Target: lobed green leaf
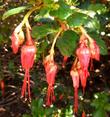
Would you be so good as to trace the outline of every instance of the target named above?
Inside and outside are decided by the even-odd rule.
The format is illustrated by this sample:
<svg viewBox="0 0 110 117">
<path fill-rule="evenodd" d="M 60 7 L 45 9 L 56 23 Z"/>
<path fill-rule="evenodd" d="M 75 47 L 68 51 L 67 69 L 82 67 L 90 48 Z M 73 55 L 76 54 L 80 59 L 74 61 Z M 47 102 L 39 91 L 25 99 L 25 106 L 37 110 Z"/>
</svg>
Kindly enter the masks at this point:
<svg viewBox="0 0 110 117">
<path fill-rule="evenodd" d="M 69 18 L 68 16 L 67 22 L 70 27 L 75 27 L 83 25 L 87 20 L 87 18 L 88 16 L 84 14 L 76 12 L 74 12 Z"/>
<path fill-rule="evenodd" d="M 27 9 L 29 6 L 22 6 L 20 7 L 14 8 L 5 12 L 3 15 L 2 19 L 4 20 L 10 16 L 16 14 L 20 13 Z"/>
<path fill-rule="evenodd" d="M 38 39 L 40 39 L 48 35 L 49 34 L 55 33 L 57 30 L 52 27 L 52 25 L 46 24 L 39 26 L 34 26 L 32 29 L 32 37 Z"/>
<path fill-rule="evenodd" d="M 63 56 L 71 56 L 75 50 L 77 45 L 77 40 L 78 42 L 79 37 L 75 32 L 71 30 L 68 30 L 64 32 L 61 38 L 58 39 L 56 45 L 60 51 Z"/>
<path fill-rule="evenodd" d="M 61 1 L 59 1 L 59 8 L 55 10 L 52 10 L 50 13 L 50 15 L 58 18 L 62 20 L 64 20 L 68 18 L 72 13 L 73 12 L 70 8 L 70 6 L 68 6 L 65 2 Z"/>
<path fill-rule="evenodd" d="M 107 12 L 107 7 L 103 4 L 98 4 L 100 3 L 96 4 L 90 4 L 88 8 L 88 10 L 91 10 L 97 12 L 98 14 L 102 14 L 106 12 Z"/>
</svg>

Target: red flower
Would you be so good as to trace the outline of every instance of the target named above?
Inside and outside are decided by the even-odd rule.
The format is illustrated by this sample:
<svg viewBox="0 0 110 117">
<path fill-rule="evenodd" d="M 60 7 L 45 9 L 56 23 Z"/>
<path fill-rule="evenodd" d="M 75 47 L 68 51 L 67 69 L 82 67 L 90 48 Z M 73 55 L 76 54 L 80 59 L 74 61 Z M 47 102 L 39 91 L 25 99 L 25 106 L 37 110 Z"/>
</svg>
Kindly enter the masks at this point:
<svg viewBox="0 0 110 117">
<path fill-rule="evenodd" d="M 28 70 L 31 68 L 32 68 L 34 61 L 34 60 L 36 53 L 36 47 L 33 43 L 33 45 L 26 45 L 22 46 L 21 51 L 21 60 L 22 66 L 25 70 L 29 69 Z"/>
<path fill-rule="evenodd" d="M 24 41 L 24 34 L 22 30 L 21 29 L 21 25 L 17 26 L 13 33 L 12 32 L 11 39 L 12 43 L 11 46 L 14 54 L 16 54 L 17 53 L 20 46 Z"/>
<path fill-rule="evenodd" d="M 74 112 L 77 113 L 78 111 L 78 95 L 79 81 L 79 75 L 77 70 L 73 69 L 70 71 L 70 74 L 72 78 L 74 90 Z"/>
<path fill-rule="evenodd" d="M 46 100 L 46 105 L 49 106 L 53 103 L 52 102 L 56 101 L 55 100 L 54 89 L 55 77 L 57 73 L 57 66 L 54 61 L 53 59 L 53 55 L 52 58 L 49 54 L 45 59 L 44 62 L 44 66 L 46 74 L 46 78 L 48 85 L 47 95 Z"/>
<path fill-rule="evenodd" d="M 83 111 L 82 116 L 82 117 L 86 117 L 86 115 L 85 111 Z"/>
<path fill-rule="evenodd" d="M 65 65 L 68 59 L 68 56 L 64 56 L 63 60 L 62 67 L 65 68 Z"/>
<path fill-rule="evenodd" d="M 90 46 L 91 58 L 94 59 L 98 60 L 99 62 L 100 58 L 100 49 L 98 45 L 97 46 L 96 41 L 92 40 L 94 41 L 90 42 Z"/>
<path fill-rule="evenodd" d="M 30 92 L 30 79 L 29 72 L 33 65 L 36 53 L 36 47 L 30 35 L 30 32 L 27 28 L 28 32 L 27 30 L 28 35 L 27 33 L 28 37 L 27 35 L 27 41 L 25 45 L 23 47 L 22 45 L 21 52 L 21 62 L 22 66 L 25 70 L 25 75 L 23 84 L 22 89 L 21 96 L 24 97 L 26 93 L 27 85 L 28 82 L 28 91 L 29 99 L 31 99 Z"/>
<path fill-rule="evenodd" d="M 79 45 L 81 46 L 76 50 L 76 54 L 78 58 L 82 69 L 88 69 L 89 64 L 91 55 L 90 51 L 85 42 L 83 42 Z"/>
</svg>

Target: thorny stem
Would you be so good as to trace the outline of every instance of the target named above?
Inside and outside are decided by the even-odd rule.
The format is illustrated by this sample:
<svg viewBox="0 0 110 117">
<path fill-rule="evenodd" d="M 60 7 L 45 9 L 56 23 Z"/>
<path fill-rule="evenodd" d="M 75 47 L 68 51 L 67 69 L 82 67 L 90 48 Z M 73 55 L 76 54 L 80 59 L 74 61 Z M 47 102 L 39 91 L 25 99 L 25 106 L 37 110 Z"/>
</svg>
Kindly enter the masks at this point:
<svg viewBox="0 0 110 117">
<path fill-rule="evenodd" d="M 50 51 L 50 55 L 54 56 L 52 55 L 54 55 L 54 50 L 55 44 L 57 40 L 57 39 L 63 30 L 61 27 L 60 29 L 56 35 L 53 41 Z"/>
<path fill-rule="evenodd" d="M 83 34 L 88 38 L 90 42 L 93 42 L 93 40 L 87 33 L 85 29 L 81 26 L 80 29 Z"/>
</svg>

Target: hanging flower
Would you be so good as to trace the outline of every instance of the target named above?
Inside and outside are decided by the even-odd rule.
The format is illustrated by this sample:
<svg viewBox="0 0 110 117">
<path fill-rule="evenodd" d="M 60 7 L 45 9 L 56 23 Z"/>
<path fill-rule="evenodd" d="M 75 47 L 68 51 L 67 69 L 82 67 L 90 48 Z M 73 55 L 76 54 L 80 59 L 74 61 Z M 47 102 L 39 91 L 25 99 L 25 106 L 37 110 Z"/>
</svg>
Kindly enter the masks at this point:
<svg viewBox="0 0 110 117">
<path fill-rule="evenodd" d="M 82 69 L 88 69 L 89 64 L 91 55 L 90 51 L 86 43 L 85 42 L 81 42 L 80 45 L 80 47 L 76 50 L 76 54 L 78 58 Z"/>
<path fill-rule="evenodd" d="M 53 56 L 49 55 L 45 58 L 44 62 L 44 66 L 46 74 L 46 78 L 48 85 L 47 95 L 46 100 L 46 105 L 49 106 L 53 103 L 52 102 L 56 101 L 55 100 L 54 89 L 55 78 L 57 73 L 57 69 L 58 69 L 56 64 L 55 63 L 53 59 Z"/>
<path fill-rule="evenodd" d="M 86 117 L 86 115 L 85 111 L 83 111 L 82 116 L 82 117 Z"/>
<path fill-rule="evenodd" d="M 11 45 L 14 55 L 15 54 L 17 53 L 20 46 L 21 45 L 23 44 L 24 40 L 24 34 L 21 28 L 22 25 L 20 25 L 22 24 L 18 25 L 12 34 L 11 37 L 12 44 Z"/>
<path fill-rule="evenodd" d="M 23 47 L 22 45 L 21 52 L 21 62 L 23 69 L 24 67 L 25 73 L 24 80 L 22 88 L 21 96 L 24 97 L 26 93 L 27 86 L 28 84 L 28 93 L 29 99 L 31 99 L 30 90 L 30 79 L 29 72 L 33 65 L 36 53 L 36 47 L 31 37 L 29 28 L 27 28 L 27 41 L 25 45 Z"/>
<path fill-rule="evenodd" d="M 91 58 L 96 60 L 99 61 L 100 59 L 100 49 L 96 42 L 97 41 L 92 40 L 94 41 L 91 41 L 89 47 L 90 47 L 91 57 Z"/>
<path fill-rule="evenodd" d="M 78 111 L 78 95 L 79 81 L 79 75 L 77 70 L 75 69 L 77 68 L 73 68 L 70 72 L 70 74 L 72 78 L 74 90 L 74 112 L 77 113 Z"/>
</svg>

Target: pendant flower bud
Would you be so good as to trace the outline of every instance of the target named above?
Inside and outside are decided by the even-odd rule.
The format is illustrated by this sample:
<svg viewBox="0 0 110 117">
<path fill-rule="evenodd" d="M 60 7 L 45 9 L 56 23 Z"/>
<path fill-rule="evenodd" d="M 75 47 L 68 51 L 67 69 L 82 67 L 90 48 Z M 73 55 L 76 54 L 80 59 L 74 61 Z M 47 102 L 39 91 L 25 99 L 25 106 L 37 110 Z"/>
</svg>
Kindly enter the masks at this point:
<svg viewBox="0 0 110 117">
<path fill-rule="evenodd" d="M 100 59 L 100 49 L 96 42 L 97 41 L 92 40 L 94 41 L 90 42 L 90 46 L 89 44 L 91 54 L 91 58 L 96 60 L 99 61 Z"/>
<path fill-rule="evenodd" d="M 18 25 L 14 31 L 11 36 L 11 40 L 12 42 L 11 47 L 13 51 L 14 55 L 15 54 L 17 53 L 20 46 L 21 45 L 23 44 L 24 40 L 24 34 L 21 28 L 21 24 L 19 25 Z"/>
<path fill-rule="evenodd" d="M 74 88 L 78 88 L 79 86 L 79 75 L 77 70 L 71 70 L 70 72 L 71 78 L 72 76 L 73 86 Z"/>
<path fill-rule="evenodd" d="M 47 95 L 46 100 L 46 105 L 49 106 L 55 101 L 54 88 L 55 79 L 57 72 L 58 68 L 53 59 L 53 56 L 48 55 L 45 59 L 44 62 L 44 66 L 46 74 L 46 78 L 48 85 Z"/>
</svg>

